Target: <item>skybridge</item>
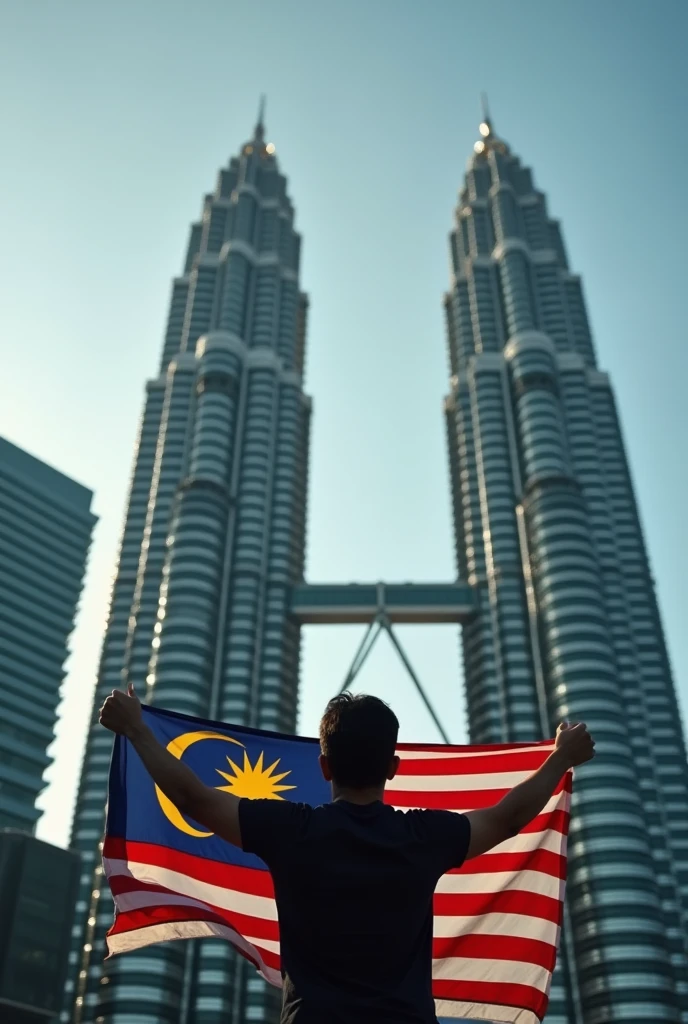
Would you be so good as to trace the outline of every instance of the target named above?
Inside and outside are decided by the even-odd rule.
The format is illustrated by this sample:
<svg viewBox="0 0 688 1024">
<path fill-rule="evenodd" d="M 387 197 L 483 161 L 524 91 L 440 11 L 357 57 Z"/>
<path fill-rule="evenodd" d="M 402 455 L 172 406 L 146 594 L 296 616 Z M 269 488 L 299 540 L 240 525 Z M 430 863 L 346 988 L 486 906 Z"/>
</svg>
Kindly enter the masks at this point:
<svg viewBox="0 0 688 1024">
<path fill-rule="evenodd" d="M 401 583 L 299 584 L 292 589 L 290 614 L 301 625 L 363 624 L 367 628 L 339 691 L 343 692 L 350 687 L 381 633 L 386 632 L 444 741 L 449 744 L 449 739 L 422 686 L 394 629 L 397 624 L 464 624 L 478 613 L 475 589 L 459 580 L 453 583 Z"/>
</svg>

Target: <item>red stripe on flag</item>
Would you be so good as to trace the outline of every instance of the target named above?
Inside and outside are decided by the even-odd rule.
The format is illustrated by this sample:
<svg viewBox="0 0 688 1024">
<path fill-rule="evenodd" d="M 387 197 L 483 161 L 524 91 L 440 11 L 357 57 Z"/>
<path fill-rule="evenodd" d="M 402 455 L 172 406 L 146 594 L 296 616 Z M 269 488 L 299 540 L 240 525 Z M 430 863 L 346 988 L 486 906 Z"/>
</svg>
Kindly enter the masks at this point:
<svg viewBox="0 0 688 1024">
<path fill-rule="evenodd" d="M 496 893 L 436 893 L 434 897 L 434 915 L 448 917 L 478 917 L 488 913 L 515 914 L 549 921 L 556 924 L 561 924 L 563 907 L 560 900 L 535 893 L 516 890 L 506 890 Z"/>
<path fill-rule="evenodd" d="M 274 898 L 274 888 L 271 876 L 267 869 L 248 868 L 199 857 L 161 846 L 106 837 L 103 852 L 104 858 L 147 864 L 180 872 L 201 881 L 253 895 Z"/>
<path fill-rule="evenodd" d="M 530 750 L 521 752 L 508 752 L 498 753 L 491 756 L 473 756 L 467 755 L 442 758 L 410 758 L 405 760 L 402 753 L 397 776 L 420 776 L 475 775 L 520 772 L 535 772 L 549 756 L 550 750 Z"/>
<path fill-rule="evenodd" d="M 195 899 L 212 913 L 223 923 L 232 927 L 241 934 L 247 934 L 257 938 L 279 941 L 279 927 L 277 919 L 268 919 L 252 915 L 246 915 L 236 911 L 220 907 L 194 896 L 181 894 L 162 886 L 142 883 L 130 877 L 116 876 L 110 880 L 110 887 L 114 897 L 131 893 L 167 894 L 182 899 Z M 137 912 L 145 913 L 155 908 L 151 900 L 151 907 L 140 907 L 135 910 L 124 910 L 119 913 L 127 914 Z M 201 907 L 187 906 L 183 909 L 190 911 L 193 920 L 195 908 L 201 911 Z M 167 908 L 181 906 L 184 904 L 167 904 L 163 903 L 159 905 Z"/>
<path fill-rule="evenodd" d="M 567 863 L 565 856 L 553 853 L 547 850 L 537 849 L 532 851 L 508 853 L 487 853 L 467 861 L 459 868 L 452 869 L 448 874 L 477 874 L 501 872 L 515 872 L 525 870 L 541 872 L 555 878 L 565 879 Z"/>
<path fill-rule="evenodd" d="M 502 744 L 480 745 L 457 745 L 410 743 L 398 743 L 396 748 L 398 752 L 408 751 L 433 752 L 445 754 L 452 752 L 463 753 L 486 753 L 491 754 L 496 752 L 520 750 L 537 747 L 554 749 L 555 738 L 530 742 L 518 742 Z"/>
<path fill-rule="evenodd" d="M 219 915 L 210 910 L 197 907 L 163 905 L 118 913 L 114 923 L 107 935 L 120 935 L 154 925 L 187 921 L 206 921 L 227 927 L 228 922 Z M 267 965 L 279 971 L 280 967 L 280 956 L 258 944 L 258 949 L 262 958 Z M 259 938 L 249 931 L 249 936 Z M 234 927 L 230 921 L 229 926 Z"/>
<path fill-rule="evenodd" d="M 540 940 L 530 938 L 478 933 L 455 937 L 434 937 L 433 942 L 433 960 L 460 957 L 473 960 L 501 960 L 532 964 L 553 972 L 556 956 L 556 947 Z"/>
<path fill-rule="evenodd" d="M 385 802 L 400 807 L 458 810 L 474 810 L 493 806 L 511 791 L 511 787 L 495 789 L 465 790 L 458 789 L 454 790 L 433 791 L 430 780 L 426 790 L 402 790 L 390 789 L 385 792 Z M 563 778 L 554 791 L 553 796 L 561 793 L 565 787 Z"/>
<path fill-rule="evenodd" d="M 162 924 L 173 924 L 178 922 L 203 921 L 227 927 L 227 923 L 211 912 L 194 907 L 174 906 L 164 906 L 147 909 L 117 913 L 114 924 L 106 936 L 123 935 L 144 930 L 145 928 Z M 261 946 L 255 947 L 266 966 L 280 972 L 280 958 L 278 954 Z M 260 965 L 256 959 L 237 946 L 236 950 L 251 961 L 259 971 Z"/>
<path fill-rule="evenodd" d="M 504 797 L 511 790 L 507 788 L 502 789 L 433 791 L 429 784 L 427 789 L 421 790 L 385 790 L 385 802 L 400 808 L 441 809 L 462 811 L 480 809 L 492 806 Z"/>
<path fill-rule="evenodd" d="M 570 814 L 568 811 L 557 809 L 544 814 L 540 814 L 521 830 L 521 834 L 549 831 L 557 832 L 565 836 L 568 834 L 570 819 Z"/>
<path fill-rule="evenodd" d="M 134 892 L 144 891 L 152 893 L 156 892 L 177 895 L 176 891 L 161 885 L 142 882 L 132 876 L 126 875 L 114 875 L 109 880 L 110 888 L 113 896 Z"/>
</svg>

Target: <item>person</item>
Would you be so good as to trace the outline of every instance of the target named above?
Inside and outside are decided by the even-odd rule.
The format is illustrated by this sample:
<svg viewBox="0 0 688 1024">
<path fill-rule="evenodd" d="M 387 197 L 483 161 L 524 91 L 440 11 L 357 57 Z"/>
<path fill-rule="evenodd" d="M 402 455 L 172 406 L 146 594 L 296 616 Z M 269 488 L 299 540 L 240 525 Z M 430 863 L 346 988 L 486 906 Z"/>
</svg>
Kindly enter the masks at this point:
<svg viewBox="0 0 688 1024">
<path fill-rule="evenodd" d="M 279 919 L 283 987 L 281 1024 L 436 1024 L 431 985 L 433 892 L 441 875 L 520 832 L 542 810 L 567 770 L 593 758 L 594 744 L 584 724 L 561 724 L 554 748 L 542 767 L 493 806 L 464 814 L 439 810 L 396 810 L 383 802 L 385 783 L 395 777 L 400 762 L 396 752 L 398 720 L 388 705 L 373 696 L 344 694 L 330 701 L 320 722 L 320 769 L 332 788 L 332 803 L 316 807 L 284 800 L 247 800 L 206 786 L 193 771 L 165 750 L 144 722 L 139 702 L 131 686 L 127 694 L 115 690 L 100 710 L 100 723 L 131 742 L 153 780 L 182 813 L 241 849 L 262 858 L 272 873 Z"/>
</svg>

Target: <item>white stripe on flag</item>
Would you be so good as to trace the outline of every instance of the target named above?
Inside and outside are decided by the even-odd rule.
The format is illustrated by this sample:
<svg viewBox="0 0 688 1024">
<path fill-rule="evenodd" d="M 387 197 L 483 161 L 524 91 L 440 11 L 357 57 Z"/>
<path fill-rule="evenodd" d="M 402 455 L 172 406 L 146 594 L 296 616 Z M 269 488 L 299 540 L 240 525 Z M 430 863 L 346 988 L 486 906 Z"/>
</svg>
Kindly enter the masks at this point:
<svg viewBox="0 0 688 1024">
<path fill-rule="evenodd" d="M 567 810 L 569 805 L 570 795 L 567 791 L 563 790 L 561 792 L 552 796 L 543 809 L 541 814 L 546 814 L 556 810 Z M 401 806 L 393 805 L 399 810 L 405 811 L 423 809 L 428 809 L 419 804 L 418 806 Z M 476 809 L 470 806 L 463 806 L 458 808 L 452 808 L 451 810 L 457 813 L 465 813 Z M 457 796 L 462 795 L 458 792 Z"/>
<path fill-rule="evenodd" d="M 277 911 L 274 899 L 245 893 L 203 882 L 179 872 L 153 865 L 105 859 L 107 877 L 121 875 L 134 878 L 143 883 L 163 886 L 175 893 L 234 912 L 268 920 L 277 920 Z M 545 872 L 523 869 L 513 871 L 449 874 L 442 876 L 437 885 L 436 893 L 480 893 L 493 894 L 506 890 L 530 892 L 563 900 L 564 881 Z"/>
<path fill-rule="evenodd" d="M 399 775 L 386 784 L 386 791 L 391 792 L 450 792 L 454 794 L 462 792 L 501 789 L 510 790 L 533 775 L 533 770 L 504 772 L 452 775 L 439 775 L 407 774 Z"/>
<path fill-rule="evenodd" d="M 163 906 L 193 906 L 204 910 L 213 909 L 210 905 L 202 901 L 173 893 L 162 893 L 157 891 L 137 890 L 119 894 L 113 898 L 118 909 L 123 912 L 127 912 L 148 907 Z"/>
<path fill-rule="evenodd" d="M 282 983 L 280 972 L 266 965 L 257 949 L 251 945 L 231 927 L 199 920 L 151 925 L 107 937 L 109 955 L 132 951 L 154 943 L 177 939 L 215 937 L 227 939 L 243 952 L 251 955 L 253 959 L 258 961 L 260 972 L 270 984 L 280 988 Z"/>
<path fill-rule="evenodd" d="M 176 893 L 199 900 L 217 907 L 245 915 L 271 920 L 277 920 L 276 904 L 273 898 L 259 896 L 225 888 L 193 878 L 182 873 L 158 866 L 135 862 L 104 858 L 104 864 L 108 878 L 120 875 L 134 878 L 142 883 L 159 885 Z"/>
<path fill-rule="evenodd" d="M 254 938 L 246 935 L 246 941 L 259 949 L 264 949 L 276 955 L 280 956 L 280 945 L 279 941 L 267 939 L 268 938 Z"/>
<path fill-rule="evenodd" d="M 440 879 L 436 889 L 437 893 L 482 893 L 492 895 L 505 890 L 530 892 L 563 901 L 565 884 L 563 880 L 540 871 L 522 870 L 511 872 L 488 872 L 476 874 L 446 874 Z"/>
<path fill-rule="evenodd" d="M 488 852 L 496 854 L 507 853 L 522 853 L 533 852 L 537 850 L 547 850 L 560 856 L 566 852 L 566 836 L 556 831 L 547 829 L 542 831 L 523 833 L 509 838 Z"/>
<path fill-rule="evenodd" d="M 551 978 L 550 972 L 545 968 L 535 964 L 518 961 L 491 959 L 479 959 L 464 957 L 449 957 L 433 960 L 432 974 L 435 979 L 452 981 L 458 979 L 462 981 L 481 982 L 492 984 L 504 983 L 530 986 L 543 993 L 548 991 Z"/>
<path fill-rule="evenodd" d="M 452 1001 L 448 1000 L 436 1000 L 436 1014 L 440 1021 L 447 1020 L 459 1020 L 463 1022 L 479 1021 L 488 1024 L 540 1024 L 539 1020 L 531 1010 L 519 1010 L 515 1008 L 489 1004 L 478 1004 Z"/>
<path fill-rule="evenodd" d="M 553 946 L 558 945 L 559 933 L 559 926 L 551 921 L 519 914 L 495 912 L 476 917 L 445 916 L 437 915 L 434 918 L 433 936 L 445 938 L 479 934 L 484 935 L 520 937 L 539 940 Z"/>
<path fill-rule="evenodd" d="M 508 756 L 516 761 L 520 755 L 538 752 L 543 753 L 543 760 L 555 747 L 554 741 L 550 744 L 545 744 L 537 746 L 528 746 L 521 748 L 509 748 L 502 750 L 496 750 L 476 751 L 471 749 L 442 751 L 426 751 L 417 748 L 410 750 L 398 749 L 397 754 L 403 760 L 435 760 L 474 757 L 494 758 L 496 756 Z"/>
</svg>

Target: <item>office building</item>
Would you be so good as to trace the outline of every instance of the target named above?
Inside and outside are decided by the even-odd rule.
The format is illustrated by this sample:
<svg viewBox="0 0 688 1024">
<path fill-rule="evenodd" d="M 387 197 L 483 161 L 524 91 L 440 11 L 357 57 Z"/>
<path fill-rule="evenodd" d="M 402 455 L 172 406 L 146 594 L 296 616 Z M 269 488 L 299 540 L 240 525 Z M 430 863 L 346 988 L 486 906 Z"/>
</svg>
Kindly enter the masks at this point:
<svg viewBox="0 0 688 1024">
<path fill-rule="evenodd" d="M 79 866 L 77 855 L 39 840 L 29 834 L 11 829 L 0 829 L 0 1020 L 5 1024 L 54 1024 L 61 1006 Z"/>
<path fill-rule="evenodd" d="M 485 117 L 459 196 L 451 242 L 451 286 L 445 300 L 451 388 L 446 407 L 458 570 L 475 591 L 480 613 L 463 630 L 466 696 L 472 742 L 512 742 L 553 734 L 559 720 L 586 720 L 597 741 L 597 759 L 581 771 L 575 788 L 569 850 L 567 917 L 547 1024 L 688 1022 L 688 775 L 684 738 L 650 569 L 610 379 L 598 366 L 579 278 L 569 267 L 561 230 L 530 173 Z M 648 354 L 629 352 L 628 358 L 643 360 Z"/>
<path fill-rule="evenodd" d="M 51 760 L 46 752 L 53 739 L 64 669 L 95 518 L 90 509 L 92 493 L 84 487 L 0 437 L 0 826 L 33 831 L 41 813 L 34 804 L 44 786 L 43 775 Z"/>
</svg>

